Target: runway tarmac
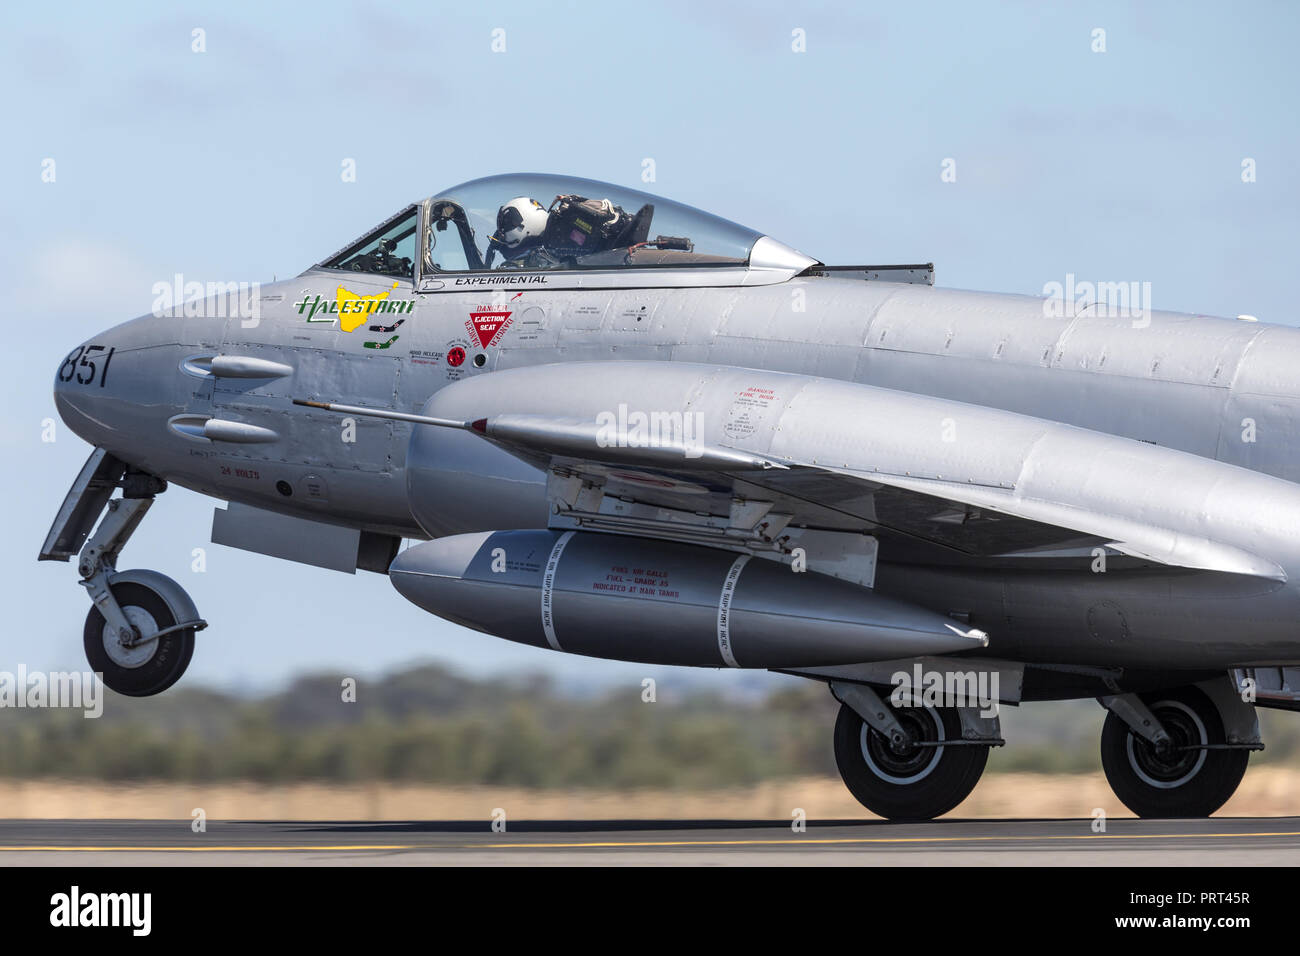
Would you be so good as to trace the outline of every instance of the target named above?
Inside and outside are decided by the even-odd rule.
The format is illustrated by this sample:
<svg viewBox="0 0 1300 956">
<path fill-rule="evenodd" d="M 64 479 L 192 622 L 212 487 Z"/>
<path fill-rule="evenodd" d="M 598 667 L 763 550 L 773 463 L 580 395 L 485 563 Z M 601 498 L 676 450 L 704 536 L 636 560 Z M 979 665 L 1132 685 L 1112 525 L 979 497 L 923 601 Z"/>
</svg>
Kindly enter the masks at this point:
<svg viewBox="0 0 1300 956">
<path fill-rule="evenodd" d="M 737 820 L 651 821 L 528 821 L 509 824 L 507 833 L 492 833 L 486 821 L 338 822 L 334 821 L 210 822 L 205 833 L 193 833 L 190 820 L 0 820 L 0 865 L 94 866 L 99 865 L 892 865 L 1102 865 L 1300 865 L 1300 817 L 1154 821 L 1125 819 L 1107 821 L 1105 833 L 1093 832 L 1093 819 L 1015 820 L 947 820 L 909 825 L 857 820 L 809 821 L 805 832 L 793 833 L 789 821 Z"/>
</svg>

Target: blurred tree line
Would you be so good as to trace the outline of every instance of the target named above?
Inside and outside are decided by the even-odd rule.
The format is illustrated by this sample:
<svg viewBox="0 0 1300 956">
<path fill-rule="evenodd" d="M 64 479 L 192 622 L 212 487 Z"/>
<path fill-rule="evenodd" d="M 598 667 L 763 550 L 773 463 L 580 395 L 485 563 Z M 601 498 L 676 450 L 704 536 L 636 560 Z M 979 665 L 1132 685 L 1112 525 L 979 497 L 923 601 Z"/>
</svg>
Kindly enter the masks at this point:
<svg viewBox="0 0 1300 956">
<path fill-rule="evenodd" d="M 0 710 L 0 776 L 74 779 L 362 783 L 376 781 L 454 785 L 492 784 L 547 788 L 699 788 L 748 784 L 776 777 L 836 774 L 830 738 L 838 706 L 822 684 L 796 679 L 760 693 L 737 697 L 703 689 L 671 690 L 661 680 L 656 703 L 643 702 L 639 684 L 593 696 L 562 693 L 542 677 L 471 679 L 432 665 L 359 682 L 355 702 L 345 702 L 338 676 L 303 677 L 283 691 L 254 699 L 183 686 L 152 699 L 134 700 L 109 694 L 99 720 L 68 710 Z M 1097 749 L 1103 710 L 1091 700 L 1003 708 L 1004 735 L 1010 745 L 992 752 L 988 771 L 1082 772 L 1100 769 Z M 1261 711 L 1268 749 L 1251 760 L 1300 764 L 1300 715 Z"/>
</svg>

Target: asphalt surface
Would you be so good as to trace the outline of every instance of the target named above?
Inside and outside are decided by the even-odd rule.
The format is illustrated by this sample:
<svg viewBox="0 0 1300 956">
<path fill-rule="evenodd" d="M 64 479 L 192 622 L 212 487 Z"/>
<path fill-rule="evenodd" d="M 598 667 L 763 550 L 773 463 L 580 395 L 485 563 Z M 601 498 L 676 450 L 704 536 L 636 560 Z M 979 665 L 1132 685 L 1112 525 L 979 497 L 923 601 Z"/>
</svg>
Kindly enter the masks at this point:
<svg viewBox="0 0 1300 956">
<path fill-rule="evenodd" d="M 0 866 L 31 865 L 456 865 L 1103 865 L 1300 865 L 1300 817 L 1149 821 L 1128 819 L 1108 820 L 1105 833 L 1093 832 L 1093 819 L 1023 820 L 944 820 L 916 825 L 857 820 L 809 821 L 805 833 L 792 832 L 790 821 L 734 820 L 654 821 L 533 821 L 510 823 L 506 833 L 492 833 L 486 821 L 338 822 L 209 822 L 205 833 L 192 833 L 190 820 L 0 820 Z"/>
</svg>

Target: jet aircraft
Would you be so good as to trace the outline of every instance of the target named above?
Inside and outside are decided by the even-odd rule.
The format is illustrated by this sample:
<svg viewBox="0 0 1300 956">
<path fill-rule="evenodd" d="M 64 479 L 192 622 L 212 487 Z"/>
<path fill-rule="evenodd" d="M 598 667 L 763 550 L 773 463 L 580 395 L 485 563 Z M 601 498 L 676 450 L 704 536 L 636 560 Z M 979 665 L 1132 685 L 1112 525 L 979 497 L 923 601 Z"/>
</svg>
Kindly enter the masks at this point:
<svg viewBox="0 0 1300 956">
<path fill-rule="evenodd" d="M 561 652 L 656 664 L 768 669 L 824 683 L 841 704 L 833 744 L 844 783 L 866 808 L 891 819 L 926 819 L 951 811 L 973 790 L 1001 733 L 998 705 L 1093 697 L 1108 711 L 1101 740 L 1102 765 L 1117 796 L 1140 816 L 1208 816 L 1231 796 L 1261 740 L 1257 707 L 1300 709 L 1300 331 L 1267 323 L 1163 312 L 1068 294 L 1055 300 L 934 288 L 933 265 L 828 265 L 757 231 L 635 189 L 561 176 L 522 174 L 477 179 L 410 205 L 298 276 L 260 288 L 255 298 L 225 291 L 121 323 L 73 349 L 55 372 L 57 411 L 93 449 L 57 514 L 39 558 L 73 560 L 92 603 L 83 633 L 89 663 L 117 693 L 155 695 L 181 678 L 208 624 L 180 585 L 153 570 L 117 570 L 118 555 L 158 494 L 173 484 L 215 498 L 213 541 L 334 570 L 387 573 L 398 593 L 434 615 L 487 634 Z"/>
</svg>

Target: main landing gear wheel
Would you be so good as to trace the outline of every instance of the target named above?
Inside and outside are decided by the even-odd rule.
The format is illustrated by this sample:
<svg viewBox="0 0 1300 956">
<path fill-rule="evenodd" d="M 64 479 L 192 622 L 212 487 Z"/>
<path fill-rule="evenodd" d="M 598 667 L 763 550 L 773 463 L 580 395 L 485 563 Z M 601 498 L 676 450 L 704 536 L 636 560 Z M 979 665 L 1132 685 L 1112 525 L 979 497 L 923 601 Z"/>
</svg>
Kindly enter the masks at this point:
<svg viewBox="0 0 1300 956">
<path fill-rule="evenodd" d="M 1208 817 L 1233 795 L 1245 772 L 1250 752 L 1245 749 L 1202 749 L 1226 743 L 1223 722 L 1213 702 L 1198 688 L 1186 687 L 1143 695 L 1143 701 L 1167 731 L 1171 743 L 1162 749 L 1135 733 L 1113 712 L 1107 714 L 1101 739 L 1101 757 L 1105 775 L 1116 796 L 1140 818 Z"/>
<path fill-rule="evenodd" d="M 195 643 L 195 628 L 185 628 L 158 635 L 178 623 L 174 612 L 158 592 L 141 583 L 123 582 L 111 585 L 111 591 L 135 632 L 126 644 L 110 625 L 97 607 L 92 607 L 87 617 L 84 630 L 84 648 L 92 670 L 101 673 L 104 684 L 116 692 L 133 697 L 156 695 L 171 686 L 183 675 L 192 657 Z"/>
<path fill-rule="evenodd" d="M 893 747 L 886 736 L 869 726 L 848 704 L 842 704 L 834 730 L 835 757 L 842 779 L 855 798 L 871 811 L 890 820 L 928 820 L 951 811 L 973 791 L 987 763 L 988 745 L 943 745 L 943 741 L 960 741 L 962 737 L 959 717 L 955 709 L 928 706 L 900 707 L 886 701 L 908 738 L 898 747 Z"/>
</svg>

